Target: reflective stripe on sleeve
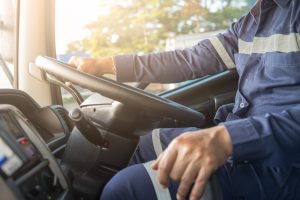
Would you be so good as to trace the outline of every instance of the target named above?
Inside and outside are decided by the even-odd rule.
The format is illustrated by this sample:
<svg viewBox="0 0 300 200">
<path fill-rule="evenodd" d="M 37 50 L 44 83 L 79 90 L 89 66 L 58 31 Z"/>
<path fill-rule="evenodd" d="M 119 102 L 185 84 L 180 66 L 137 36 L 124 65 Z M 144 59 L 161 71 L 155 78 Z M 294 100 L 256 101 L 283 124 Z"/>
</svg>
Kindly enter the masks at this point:
<svg viewBox="0 0 300 200">
<path fill-rule="evenodd" d="M 160 129 L 154 129 L 152 132 L 152 140 L 154 149 L 157 157 L 161 154 L 159 153 L 163 153 L 161 152 L 163 151 L 160 139 Z"/>
<path fill-rule="evenodd" d="M 168 188 L 163 188 L 161 184 L 159 182 L 157 176 L 157 172 L 153 170 L 151 166 L 153 162 L 154 161 L 151 161 L 143 164 L 148 174 L 149 175 L 153 185 L 156 195 L 158 200 L 171 200 L 171 198 L 170 193 Z"/>
<path fill-rule="evenodd" d="M 282 34 L 276 34 L 266 37 L 255 37 L 253 41 L 254 42 L 247 42 L 241 39 L 240 38 L 238 42 L 239 52 L 241 54 L 250 54 L 254 53 L 261 54 L 275 52 L 281 52 L 285 53 L 294 52 L 299 52 L 300 50 L 300 34 L 296 33 L 291 33 L 286 35 Z"/>
<path fill-rule="evenodd" d="M 235 64 L 228 53 L 219 39 L 220 38 L 214 37 L 209 39 L 211 43 L 224 63 L 228 69 L 232 69 L 237 67 L 236 66 Z"/>
</svg>

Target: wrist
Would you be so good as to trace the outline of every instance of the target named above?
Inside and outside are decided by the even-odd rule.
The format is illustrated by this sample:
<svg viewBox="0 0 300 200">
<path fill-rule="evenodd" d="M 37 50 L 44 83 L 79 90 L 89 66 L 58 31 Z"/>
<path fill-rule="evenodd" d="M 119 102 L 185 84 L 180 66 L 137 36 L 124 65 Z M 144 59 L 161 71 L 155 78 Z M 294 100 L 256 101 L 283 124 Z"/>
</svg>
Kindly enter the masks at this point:
<svg viewBox="0 0 300 200">
<path fill-rule="evenodd" d="M 224 125 L 220 125 L 216 127 L 217 129 L 217 133 L 219 134 L 217 134 L 220 139 L 220 140 L 224 145 L 223 144 L 224 148 L 224 149 L 227 155 L 230 156 L 233 154 L 233 148 L 231 138 L 225 126 Z"/>
<path fill-rule="evenodd" d="M 98 70 L 98 75 L 109 74 L 117 74 L 115 73 L 116 69 L 115 71 L 115 66 L 113 57 L 106 57 L 102 58 L 97 58 L 95 62 L 96 63 L 96 67 Z"/>
</svg>

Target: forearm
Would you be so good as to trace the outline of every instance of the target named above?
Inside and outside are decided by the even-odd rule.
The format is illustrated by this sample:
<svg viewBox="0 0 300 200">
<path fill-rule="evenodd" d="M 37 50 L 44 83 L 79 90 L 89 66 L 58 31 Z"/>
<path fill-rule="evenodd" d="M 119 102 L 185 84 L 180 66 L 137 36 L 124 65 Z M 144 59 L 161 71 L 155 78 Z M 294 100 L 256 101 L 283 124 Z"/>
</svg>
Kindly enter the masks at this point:
<svg viewBox="0 0 300 200">
<path fill-rule="evenodd" d="M 238 33 L 239 25 L 243 19 L 242 17 L 238 22 L 232 24 L 230 28 L 225 32 L 209 39 L 200 42 L 192 48 L 181 50 L 159 53 L 150 54 L 141 56 L 133 55 L 115 56 L 114 58 L 116 69 L 117 80 L 125 82 L 147 82 L 170 83 L 179 82 L 191 79 L 193 79 L 223 71 L 229 69 L 235 69 L 234 54 L 238 53 Z"/>
<path fill-rule="evenodd" d="M 244 119 L 234 121 L 226 122 L 224 124 L 228 131 L 232 141 L 234 153 L 233 154 L 234 160 L 239 161 L 252 160 L 265 163 L 274 164 L 282 164 L 282 162 L 277 163 L 278 160 L 285 160 L 286 165 L 298 161 L 299 160 L 300 142 L 300 105 L 280 113 L 266 114 L 265 116 L 251 117 Z"/>
<path fill-rule="evenodd" d="M 131 55 L 115 56 L 114 59 L 116 70 L 117 80 L 125 82 L 145 82 L 168 83 L 173 83 L 201 77 L 210 74 L 226 70 L 226 69 L 216 52 L 212 46 L 209 40 L 205 40 L 192 48 L 183 50 L 173 51 L 143 55 L 144 56 Z"/>
</svg>

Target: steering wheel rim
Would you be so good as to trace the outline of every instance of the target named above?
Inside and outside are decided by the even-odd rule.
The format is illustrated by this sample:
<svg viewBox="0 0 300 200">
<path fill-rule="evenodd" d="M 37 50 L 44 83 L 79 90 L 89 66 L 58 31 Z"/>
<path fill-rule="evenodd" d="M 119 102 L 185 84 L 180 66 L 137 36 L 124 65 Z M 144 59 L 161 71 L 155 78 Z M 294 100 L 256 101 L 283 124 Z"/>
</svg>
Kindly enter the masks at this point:
<svg viewBox="0 0 300 200">
<path fill-rule="evenodd" d="M 77 70 L 62 62 L 50 57 L 42 56 L 38 56 L 36 59 L 36 65 L 43 71 L 65 81 L 71 82 L 82 87 L 98 93 L 109 98 L 120 102 L 126 105 L 137 107 L 141 108 L 142 110 L 151 112 L 151 114 L 157 115 L 162 117 L 166 117 L 181 121 L 188 124 L 192 126 L 198 127 L 202 126 L 205 122 L 205 117 L 203 114 L 183 105 L 177 103 L 168 99 L 148 93 L 140 89 L 132 87 L 104 77 L 97 77 Z"/>
</svg>

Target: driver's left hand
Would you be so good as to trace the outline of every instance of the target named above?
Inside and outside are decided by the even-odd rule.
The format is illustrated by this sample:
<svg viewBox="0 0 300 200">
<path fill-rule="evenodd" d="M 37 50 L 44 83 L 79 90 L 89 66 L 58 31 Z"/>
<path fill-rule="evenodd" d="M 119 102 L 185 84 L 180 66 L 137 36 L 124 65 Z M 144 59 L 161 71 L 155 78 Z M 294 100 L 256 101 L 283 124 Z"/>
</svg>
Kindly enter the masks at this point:
<svg viewBox="0 0 300 200">
<path fill-rule="evenodd" d="M 88 58 L 82 57 L 72 56 L 68 62 L 69 65 L 73 67 L 82 72 L 88 73 L 92 75 L 99 76 L 101 76 L 105 74 L 111 74 L 115 75 L 116 74 L 116 70 L 113 57 L 108 57 Z"/>
<path fill-rule="evenodd" d="M 233 150 L 231 140 L 226 128 L 222 125 L 211 128 L 200 130 L 199 131 L 187 132 L 174 139 L 167 148 L 158 158 L 153 164 L 152 167 L 154 170 L 158 170 L 158 180 L 164 187 L 168 187 L 170 179 L 174 181 L 178 181 L 179 185 L 177 193 L 177 199 L 180 200 L 184 199 L 193 185 L 190 195 L 190 200 L 198 200 L 202 195 L 205 185 L 212 173 L 225 163 L 226 159 L 231 155 Z"/>
</svg>

